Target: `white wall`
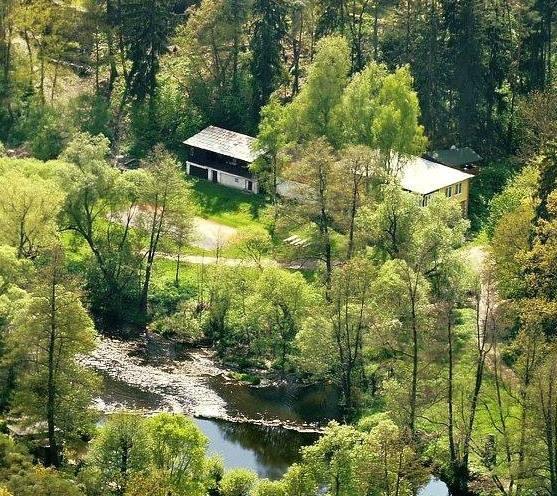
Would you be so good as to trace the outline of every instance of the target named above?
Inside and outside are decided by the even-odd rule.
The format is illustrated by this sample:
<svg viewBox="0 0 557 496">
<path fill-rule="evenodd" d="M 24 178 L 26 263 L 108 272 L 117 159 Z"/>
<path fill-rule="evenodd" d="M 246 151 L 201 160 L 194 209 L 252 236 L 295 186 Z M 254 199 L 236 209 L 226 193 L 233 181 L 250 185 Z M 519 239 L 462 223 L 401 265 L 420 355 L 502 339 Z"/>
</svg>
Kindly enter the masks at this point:
<svg viewBox="0 0 557 496">
<path fill-rule="evenodd" d="M 234 188 L 243 190 L 247 190 L 247 179 L 242 177 L 229 174 L 218 171 L 218 182 L 226 186 Z M 258 192 L 257 185 L 257 181 L 252 181 L 253 187 L 252 192 L 257 193 Z"/>
<path fill-rule="evenodd" d="M 237 189 L 248 191 L 247 184 L 248 179 L 219 171 L 217 169 L 217 182 L 225 186 L 230 187 Z M 212 181 L 213 175 L 213 169 L 203 166 L 199 165 L 192 161 L 191 164 L 200 167 L 208 169 L 208 177 L 210 181 Z M 251 180 L 252 184 L 252 188 L 251 192 L 258 193 L 258 184 L 256 180 Z M 186 160 L 186 171 L 189 175 L 190 171 L 190 162 Z"/>
</svg>

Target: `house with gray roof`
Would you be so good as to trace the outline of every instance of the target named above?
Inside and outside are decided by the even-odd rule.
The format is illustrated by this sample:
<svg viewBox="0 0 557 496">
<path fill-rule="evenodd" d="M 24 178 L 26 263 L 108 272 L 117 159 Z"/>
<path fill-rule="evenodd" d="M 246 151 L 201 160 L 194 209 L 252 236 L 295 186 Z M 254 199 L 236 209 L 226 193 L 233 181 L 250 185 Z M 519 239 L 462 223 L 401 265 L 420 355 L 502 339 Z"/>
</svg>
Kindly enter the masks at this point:
<svg viewBox="0 0 557 496">
<path fill-rule="evenodd" d="M 221 184 L 248 192 L 258 193 L 259 187 L 257 179 L 250 169 L 250 165 L 263 153 L 255 149 L 255 138 L 239 133 L 214 126 L 209 126 L 183 142 L 188 147 L 188 158 L 186 162 L 186 170 L 189 175 Z"/>
<path fill-rule="evenodd" d="M 248 192 L 258 193 L 260 188 L 256 177 L 250 169 L 250 165 L 264 153 L 255 148 L 255 138 L 239 133 L 210 125 L 184 142 L 188 149 L 188 158 L 186 162 L 186 170 L 189 175 L 221 184 Z M 434 194 L 442 194 L 459 203 L 465 215 L 468 209 L 469 182 L 473 175 L 457 169 L 420 157 L 405 157 L 400 159 L 401 165 L 397 178 L 402 188 L 419 196 L 420 203 L 426 206 Z M 299 200 L 310 196 L 306 186 L 281 178 L 278 185 L 278 193 L 286 198 Z"/>
<path fill-rule="evenodd" d="M 468 210 L 469 188 L 470 181 L 474 176 L 468 173 L 419 157 L 409 157 L 405 159 L 398 175 L 398 179 L 402 188 L 407 191 L 414 193 L 420 196 L 422 205 L 426 206 L 435 194 L 442 194 L 454 201 L 458 202 L 465 216 Z"/>
</svg>

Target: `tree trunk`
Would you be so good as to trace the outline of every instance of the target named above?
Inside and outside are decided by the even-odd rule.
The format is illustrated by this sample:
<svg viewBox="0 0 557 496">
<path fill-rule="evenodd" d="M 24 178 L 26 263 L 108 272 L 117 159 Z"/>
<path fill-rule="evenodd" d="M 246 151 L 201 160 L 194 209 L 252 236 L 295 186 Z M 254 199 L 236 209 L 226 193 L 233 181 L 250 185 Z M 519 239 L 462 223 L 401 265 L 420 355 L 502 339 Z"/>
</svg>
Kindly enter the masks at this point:
<svg viewBox="0 0 557 496">
<path fill-rule="evenodd" d="M 358 199 L 358 185 L 360 178 L 354 172 L 353 179 L 353 183 L 351 203 L 348 241 L 347 256 L 348 260 L 352 258 L 354 250 L 354 240 L 355 222 L 355 218 L 357 213 Z"/>
<path fill-rule="evenodd" d="M 177 257 L 175 273 L 175 286 L 178 287 L 179 287 L 179 278 L 180 260 L 180 252 L 178 252 Z"/>
<path fill-rule="evenodd" d="M 408 427 L 413 437 L 415 434 L 416 426 L 417 406 L 418 386 L 419 348 L 418 318 L 417 311 L 417 290 L 419 282 L 417 273 L 411 274 L 408 267 L 406 273 L 408 288 L 408 296 L 410 301 L 411 311 L 411 330 L 412 350 L 411 354 L 412 358 L 412 374 L 410 396 L 410 412 L 408 422 Z M 413 281 L 412 274 L 415 278 Z"/>
<path fill-rule="evenodd" d="M 373 35 L 373 55 L 374 61 L 378 61 L 378 47 L 379 43 L 378 38 L 378 28 L 379 6 L 379 0 L 375 0 L 374 9 Z"/>
<path fill-rule="evenodd" d="M 452 308 L 449 308 L 447 315 L 448 322 L 447 323 L 448 351 L 448 427 L 449 449 L 451 464 L 454 468 L 457 462 L 456 446 L 454 432 L 454 420 L 453 389 L 454 385 L 453 374 L 454 361 L 453 356 L 453 340 L 452 317 Z"/>
<path fill-rule="evenodd" d="M 50 300 L 50 331 L 48 349 L 48 371 L 47 394 L 47 421 L 48 439 L 49 443 L 47 459 L 47 465 L 59 466 L 59 456 L 55 428 L 56 396 L 55 363 L 56 336 L 57 332 L 57 324 L 56 317 L 57 313 L 56 300 L 56 275 L 53 274 L 52 279 Z"/>
</svg>

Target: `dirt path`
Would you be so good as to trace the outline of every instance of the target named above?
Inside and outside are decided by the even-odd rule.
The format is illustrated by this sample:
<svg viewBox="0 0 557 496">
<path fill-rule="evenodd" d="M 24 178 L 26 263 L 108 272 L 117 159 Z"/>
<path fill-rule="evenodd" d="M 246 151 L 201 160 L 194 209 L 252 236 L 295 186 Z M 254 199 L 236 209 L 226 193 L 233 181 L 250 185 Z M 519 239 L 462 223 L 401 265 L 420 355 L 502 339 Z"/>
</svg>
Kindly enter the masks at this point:
<svg viewBox="0 0 557 496">
<path fill-rule="evenodd" d="M 467 254 L 470 264 L 479 275 L 481 279 L 482 286 L 479 307 L 479 311 L 481 319 L 480 326 L 498 326 L 498 308 L 501 303 L 494 279 L 494 275 L 486 272 L 486 263 L 489 263 L 487 249 L 480 246 L 474 246 L 469 249 Z M 514 371 L 505 364 L 501 358 L 498 346 L 494 346 L 490 343 L 487 351 L 486 362 L 489 369 L 493 371 L 497 367 L 502 379 L 508 384 L 512 384 L 516 383 L 516 377 Z M 491 322 L 485 323 L 488 318 Z"/>
<path fill-rule="evenodd" d="M 261 260 L 259 264 L 252 260 L 236 258 L 218 257 L 199 255 L 182 255 L 179 261 L 196 265 L 220 265 L 228 267 L 249 267 L 253 268 L 274 267 L 279 267 L 287 269 L 296 270 L 305 269 L 307 270 L 316 268 L 316 264 L 315 260 L 297 261 L 279 262 L 275 260 L 267 258 Z M 177 260 L 177 256 L 172 254 L 158 252 L 157 257 L 175 261 Z"/>
</svg>

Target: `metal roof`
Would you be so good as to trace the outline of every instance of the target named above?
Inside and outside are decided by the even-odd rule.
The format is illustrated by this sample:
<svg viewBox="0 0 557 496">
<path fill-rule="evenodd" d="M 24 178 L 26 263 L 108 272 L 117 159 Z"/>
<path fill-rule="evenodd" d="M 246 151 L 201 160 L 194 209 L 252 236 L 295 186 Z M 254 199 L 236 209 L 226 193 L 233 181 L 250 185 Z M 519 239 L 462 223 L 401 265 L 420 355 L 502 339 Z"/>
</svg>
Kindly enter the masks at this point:
<svg viewBox="0 0 557 496">
<path fill-rule="evenodd" d="M 420 194 L 425 195 L 468 179 L 474 176 L 450 167 L 418 157 L 408 157 L 405 161 L 399 174 L 400 183 L 403 189 Z"/>
<path fill-rule="evenodd" d="M 455 167 L 460 167 L 481 161 L 482 157 L 469 147 L 458 148 L 454 147 L 454 148 L 439 150 L 435 150 L 429 154 L 429 158 L 444 165 Z"/>
<path fill-rule="evenodd" d="M 186 140 L 184 144 L 201 149 L 206 150 L 226 156 L 238 159 L 250 163 L 256 160 L 263 153 L 254 149 L 255 138 L 239 133 L 214 126 L 210 126 Z"/>
</svg>

